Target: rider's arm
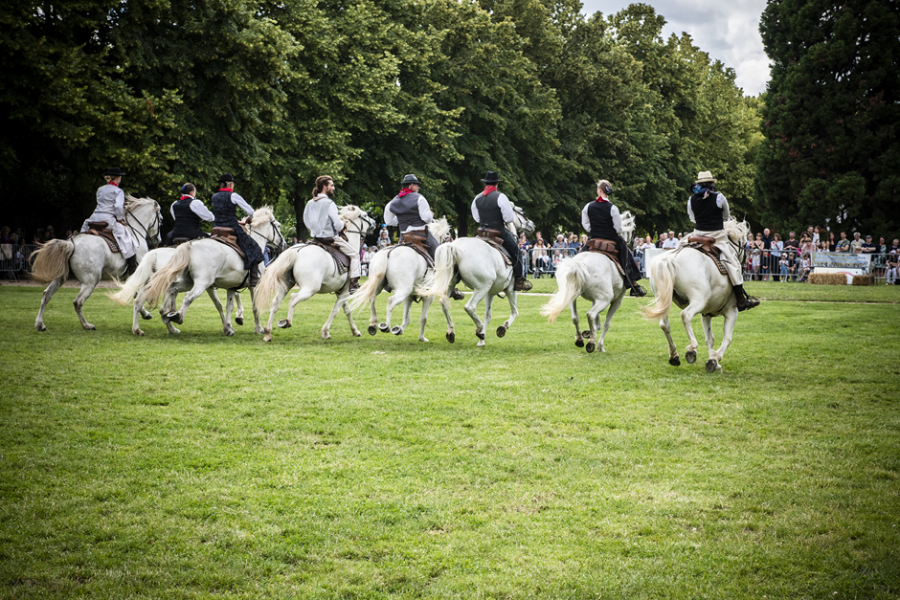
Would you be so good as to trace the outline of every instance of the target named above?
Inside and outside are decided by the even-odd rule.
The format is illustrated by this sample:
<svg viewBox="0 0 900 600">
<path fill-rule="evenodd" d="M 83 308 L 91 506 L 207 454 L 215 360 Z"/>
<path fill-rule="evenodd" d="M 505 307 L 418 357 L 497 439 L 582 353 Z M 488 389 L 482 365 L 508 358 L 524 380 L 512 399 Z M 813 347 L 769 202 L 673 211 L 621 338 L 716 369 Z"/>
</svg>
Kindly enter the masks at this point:
<svg viewBox="0 0 900 600">
<path fill-rule="evenodd" d="M 232 193 L 231 200 L 235 204 L 243 210 L 248 216 L 252 217 L 254 213 L 254 209 L 252 209 L 240 195 L 236 193 Z"/>
<path fill-rule="evenodd" d="M 591 203 L 587 203 L 584 207 L 582 211 L 581 219 L 582 225 L 585 231 L 589 234 L 591 233 L 590 222 L 588 215 L 588 209 Z"/>
<path fill-rule="evenodd" d="M 203 220 L 213 222 L 215 218 L 212 212 L 204 205 L 202 201 L 198 199 L 193 199 L 190 205 L 191 210 Z"/>
<path fill-rule="evenodd" d="M 501 211 L 502 218 L 505 223 L 511 223 L 515 222 L 515 214 L 507 196 L 501 193 L 497 203 Z"/>
<path fill-rule="evenodd" d="M 691 203 L 690 198 L 687 203 L 687 213 L 689 218 L 692 223 L 696 223 L 696 221 L 691 205 Z"/>
<path fill-rule="evenodd" d="M 722 209 L 723 220 L 727 220 L 731 218 L 730 213 L 728 202 L 723 194 L 719 193 L 717 197 L 717 206 Z"/>
<path fill-rule="evenodd" d="M 340 218 L 337 208 L 334 202 L 331 202 L 328 211 L 328 217 L 331 221 L 334 227 L 335 231 L 339 232 L 344 230 L 345 226 L 343 222 Z"/>
<path fill-rule="evenodd" d="M 476 205 L 476 201 L 474 199 L 473 202 L 471 206 L 471 210 L 473 217 L 476 222 L 480 224 L 481 223 L 478 209 Z"/>
<path fill-rule="evenodd" d="M 177 218 L 174 211 L 174 203 L 175 205 L 174 201 L 170 209 L 170 212 L 172 216 L 173 220 L 177 220 Z"/>
<path fill-rule="evenodd" d="M 115 205 L 115 214 L 118 219 L 123 219 L 124 217 L 125 194 L 121 189 L 117 188 L 115 193 L 116 197 L 114 207 Z"/>
<path fill-rule="evenodd" d="M 391 210 L 391 206 L 393 201 L 392 201 L 385 207 L 384 216 L 384 224 L 391 226 L 399 226 L 399 221 L 397 217 Z"/>
<path fill-rule="evenodd" d="M 422 220 L 426 223 L 430 223 L 434 220 L 434 216 L 427 201 L 424 196 L 420 195 L 417 202 L 418 206 L 419 215 Z"/>
<path fill-rule="evenodd" d="M 611 216 L 613 223 L 614 228 L 617 233 L 621 235 L 622 231 L 622 223 L 621 216 L 618 209 L 615 205 L 611 205 Z"/>
</svg>

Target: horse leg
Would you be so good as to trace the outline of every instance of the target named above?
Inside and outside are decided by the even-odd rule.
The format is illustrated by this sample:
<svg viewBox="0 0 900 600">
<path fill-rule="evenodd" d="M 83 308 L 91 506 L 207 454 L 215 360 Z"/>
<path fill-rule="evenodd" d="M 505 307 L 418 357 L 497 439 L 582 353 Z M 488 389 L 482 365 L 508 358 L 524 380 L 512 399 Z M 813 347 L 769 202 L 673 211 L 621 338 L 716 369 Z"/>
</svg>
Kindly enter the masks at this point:
<svg viewBox="0 0 900 600">
<path fill-rule="evenodd" d="M 352 312 L 347 302 L 349 295 L 345 299 L 342 305 L 343 310 L 348 319 L 351 328 L 351 332 L 354 337 L 361 337 L 361 333 L 356 326 L 352 316 Z"/>
<path fill-rule="evenodd" d="M 227 336 L 233 336 L 235 332 L 231 325 L 231 316 L 233 309 L 233 297 L 234 293 L 230 290 L 226 290 L 226 303 L 224 311 L 221 303 L 214 288 L 208 288 L 207 292 L 219 312 L 223 327 L 223 333 Z"/>
<path fill-rule="evenodd" d="M 63 283 L 62 277 L 51 282 L 45 290 L 44 290 L 38 316 L 36 317 L 35 326 L 36 330 L 40 332 L 46 331 L 46 326 L 44 325 L 43 318 L 44 313 L 49 302 L 64 282 Z"/>
<path fill-rule="evenodd" d="M 402 335 L 406 328 L 410 324 L 411 320 L 410 314 L 413 301 L 412 295 L 410 294 L 405 297 L 403 301 L 403 318 L 400 326 L 396 328 L 396 326 L 391 329 L 391 333 L 395 335 Z"/>
<path fill-rule="evenodd" d="M 258 309 L 254 300 L 255 288 L 250 288 L 249 290 L 251 301 L 251 306 L 254 319 L 254 334 L 259 335 L 263 334 L 264 332 L 260 322 Z M 236 301 L 240 307 L 240 294 L 236 292 Z M 243 320 L 241 317 L 241 322 L 237 324 L 242 324 Z"/>
<path fill-rule="evenodd" d="M 712 318 L 704 316 L 704 328 L 708 330 L 708 344 L 710 352 L 710 358 L 706 364 L 706 368 L 708 372 L 722 371 L 721 362 L 725 352 L 731 343 L 736 322 L 737 315 L 737 311 L 736 307 L 732 307 L 724 316 L 725 321 L 724 326 L 724 333 L 722 343 L 717 351 L 713 352 L 714 338 L 712 332 Z"/>
<path fill-rule="evenodd" d="M 693 364 L 696 360 L 697 350 L 699 345 L 692 329 L 691 322 L 694 316 L 699 312 L 698 309 L 691 304 L 689 304 L 685 309 L 681 311 L 681 319 L 689 339 L 689 343 L 686 349 L 686 359 L 689 364 Z"/>
<path fill-rule="evenodd" d="M 503 337 L 516 319 L 518 315 L 516 296 L 516 291 L 507 288 L 506 293 L 510 308 L 510 316 L 508 320 L 497 329 L 497 337 Z"/>
<path fill-rule="evenodd" d="M 289 290 L 279 285 L 271 304 L 270 309 L 270 315 L 267 324 L 263 329 L 264 334 L 264 341 L 270 342 L 272 338 L 272 328 L 274 319 L 277 311 L 281 303 Z M 283 319 L 278 325 L 283 328 L 291 326 L 291 322 Z M 292 297 L 289 307 L 289 315 L 293 314 L 291 307 L 294 303 L 294 297 Z M 256 308 L 254 302 L 254 312 L 256 315 Z M 293 296 L 299 295 L 299 292 Z"/>
<path fill-rule="evenodd" d="M 476 335 L 479 339 L 477 346 L 481 347 L 485 345 L 485 328 L 484 324 L 478 316 L 476 311 L 478 303 L 483 299 L 488 296 L 488 288 L 476 289 L 473 293 L 471 298 L 464 304 L 464 309 L 476 325 Z"/>
<path fill-rule="evenodd" d="M 235 318 L 235 323 L 238 325 L 243 325 L 244 321 L 244 312 L 241 299 L 240 293 L 235 292 L 234 299 L 236 311 Z M 252 289 L 250 293 L 252 298 L 253 294 Z M 262 331 L 258 331 L 255 333 L 259 333 Z"/>
<path fill-rule="evenodd" d="M 321 329 L 321 335 L 323 340 L 330 339 L 330 327 L 335 317 L 346 301 L 349 296 L 346 286 L 343 291 L 339 293 L 338 297 L 326 322 Z M 351 328 L 355 328 L 355 325 L 351 325 Z M 352 324 L 352 315 L 350 318 Z"/>
<path fill-rule="evenodd" d="M 580 348 L 585 346 L 583 338 L 582 332 L 580 328 L 580 319 L 577 310 L 577 299 L 571 303 L 570 308 L 573 323 L 575 327 L 576 332 L 575 345 Z"/>
<path fill-rule="evenodd" d="M 586 314 L 589 327 L 589 331 L 584 332 L 583 337 L 587 333 L 588 340 L 585 346 L 586 351 L 590 353 L 594 352 L 597 348 L 597 334 L 600 329 L 599 316 L 604 307 L 604 303 L 602 299 L 595 299 L 591 307 Z M 601 340 L 600 347 L 600 352 L 604 351 Z"/>
<path fill-rule="evenodd" d="M 606 318 L 603 327 L 602 333 L 599 340 L 599 352 L 605 352 L 605 345 L 604 347 L 605 338 L 610 327 L 612 318 L 621 305 L 624 296 L 624 292 L 616 298 L 614 298 L 608 309 Z M 600 311 L 597 311 L 596 316 L 597 325 L 599 325 L 599 315 Z"/>
<path fill-rule="evenodd" d="M 680 359 L 677 350 L 677 348 L 671 335 L 671 325 L 667 316 L 660 319 L 660 326 L 665 335 L 666 336 L 669 348 L 669 364 L 675 366 L 680 366 Z"/>
<path fill-rule="evenodd" d="M 85 317 L 83 311 L 83 305 L 90 296 L 98 283 L 98 279 L 93 279 L 82 283 L 81 289 L 73 302 L 74 308 L 82 325 L 85 330 L 96 330 L 96 327 L 88 322 Z"/>
<path fill-rule="evenodd" d="M 395 288 L 393 295 L 389 296 L 386 305 L 386 314 L 385 321 L 379 325 L 380 331 L 384 333 L 392 332 L 391 323 L 393 310 L 400 301 L 404 299 Z"/>
<path fill-rule="evenodd" d="M 376 304 L 377 294 L 372 297 L 370 304 L 370 319 L 369 324 L 367 330 L 369 334 L 373 336 L 377 334 L 378 330 L 378 321 Z"/>
<path fill-rule="evenodd" d="M 445 298 L 441 298 L 440 301 L 442 309 L 446 319 L 448 328 L 447 329 L 446 338 L 449 343 L 455 343 L 455 330 L 449 310 L 449 300 Z"/>
<path fill-rule="evenodd" d="M 145 320 L 150 320 L 153 318 L 151 313 L 144 308 L 143 306 L 139 306 L 138 308 L 138 312 L 141 318 Z"/>
<path fill-rule="evenodd" d="M 188 309 L 191 304 L 195 300 L 207 290 L 208 286 L 203 283 L 199 283 L 195 281 L 195 284 L 193 288 L 185 293 L 182 304 L 181 310 L 177 313 L 177 317 L 173 319 L 180 324 L 184 321 Z M 177 295 L 177 290 L 173 290 L 176 295 Z"/>
<path fill-rule="evenodd" d="M 422 304 L 422 310 L 420 318 L 420 334 L 418 338 L 420 342 L 428 342 L 428 340 L 425 336 L 425 329 L 427 320 L 427 316 L 430 306 L 433 302 L 434 298 L 432 295 L 423 299 Z"/>
</svg>

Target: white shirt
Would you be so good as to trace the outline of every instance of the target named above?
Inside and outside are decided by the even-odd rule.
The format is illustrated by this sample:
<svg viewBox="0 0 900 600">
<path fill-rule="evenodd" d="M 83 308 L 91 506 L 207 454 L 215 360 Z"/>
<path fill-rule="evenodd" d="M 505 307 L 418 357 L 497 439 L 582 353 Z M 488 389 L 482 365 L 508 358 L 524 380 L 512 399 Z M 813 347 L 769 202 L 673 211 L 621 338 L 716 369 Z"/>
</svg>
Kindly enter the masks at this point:
<svg viewBox="0 0 900 600">
<path fill-rule="evenodd" d="M 305 208 L 303 218 L 304 224 L 313 237 L 326 238 L 335 237 L 338 233 L 344 229 L 344 225 L 340 218 L 336 205 L 330 197 L 326 194 L 322 193 L 317 196 L 308 202 Z"/>
<path fill-rule="evenodd" d="M 511 223 L 515 221 L 515 214 L 507 196 L 501 192 L 497 202 L 500 209 L 502 218 L 505 223 Z M 480 224 L 481 222 L 475 199 L 471 206 L 471 210 L 474 220 Z"/>
<path fill-rule="evenodd" d="M 679 242 L 676 238 L 672 237 L 673 238 L 668 238 L 663 242 L 661 247 L 664 249 L 677 249 Z"/>
<path fill-rule="evenodd" d="M 254 213 L 254 209 L 238 194 L 233 192 L 231 195 L 231 201 L 236 205 L 242 209 L 247 215 L 252 217 Z M 192 206 L 193 209 L 193 203 Z"/>
<path fill-rule="evenodd" d="M 620 212 L 615 205 L 611 205 L 611 212 L 610 212 L 612 219 L 614 228 L 617 233 L 621 235 L 622 231 L 622 224 Z M 590 220 L 588 216 L 588 209 L 591 203 L 587 203 L 582 211 L 582 223 L 584 230 L 590 234 L 591 231 L 590 226 Z"/>
<path fill-rule="evenodd" d="M 417 203 L 420 219 L 426 223 L 431 223 L 434 218 L 433 214 L 427 201 L 424 196 L 419 195 Z M 397 217 L 391 210 L 392 201 L 385 207 L 384 214 L 384 221 L 387 226 L 399 226 L 399 221 Z M 427 226 L 409 226 L 406 231 L 424 231 Z"/>
<path fill-rule="evenodd" d="M 190 204 L 190 209 L 203 220 L 212 222 L 215 218 L 213 214 L 203 203 L 203 202 L 194 198 Z M 174 202 L 170 210 L 171 214 L 174 220 L 177 220 L 174 210 Z"/>
<path fill-rule="evenodd" d="M 717 194 L 716 203 L 717 207 L 722 208 L 723 220 L 730 219 L 730 213 L 727 200 L 724 195 L 718 192 L 714 192 Z M 690 221 L 696 224 L 696 220 L 691 207 L 690 198 L 687 204 L 687 211 Z"/>
</svg>

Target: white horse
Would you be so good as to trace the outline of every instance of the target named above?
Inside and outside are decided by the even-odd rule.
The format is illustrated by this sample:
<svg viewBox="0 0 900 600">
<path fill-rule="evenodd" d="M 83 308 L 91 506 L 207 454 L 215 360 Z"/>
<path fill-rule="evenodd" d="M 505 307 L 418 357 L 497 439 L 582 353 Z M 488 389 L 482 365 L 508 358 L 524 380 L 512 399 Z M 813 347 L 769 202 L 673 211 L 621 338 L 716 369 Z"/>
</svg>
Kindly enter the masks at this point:
<svg viewBox="0 0 900 600">
<path fill-rule="evenodd" d="M 702 313 L 702 321 L 709 354 L 706 370 L 710 373 L 723 370 L 720 363 L 731 342 L 738 312 L 732 286 L 727 276 L 721 274 L 711 259 L 691 248 L 684 248 L 676 252 L 666 253 L 652 261 L 650 282 L 656 298 L 655 303 L 643 308 L 645 317 L 652 320 L 660 319 L 660 326 L 667 338 L 671 365 L 680 366 L 680 361 L 677 350 L 672 338 L 668 315 L 673 300 L 682 310 L 681 319 L 690 341 L 685 353 L 688 363 L 696 362 L 698 343 L 690 325 L 695 314 Z M 744 248 L 749 231 L 748 223 L 730 219 L 725 221 L 724 228 L 736 252 L 740 265 L 744 259 Z M 714 349 L 715 341 L 711 326 L 712 316 L 724 316 L 724 337 L 718 350 Z"/>
<path fill-rule="evenodd" d="M 191 303 L 211 287 L 230 289 L 236 289 L 246 284 L 248 273 L 244 266 L 244 260 L 236 251 L 213 239 L 205 238 L 181 244 L 169 260 L 150 280 L 146 287 L 144 301 L 151 306 L 156 305 L 165 293 L 165 299 L 160 310 L 164 322 L 173 321 L 182 324 Z M 286 244 L 280 230 L 280 223 L 274 219 L 271 207 L 266 206 L 255 211 L 248 233 L 261 248 L 269 247 L 277 251 L 282 251 Z M 230 337 L 235 333 L 230 323 L 233 306 L 232 296 L 229 296 L 223 321 L 223 332 Z M 257 312 L 254 308 L 255 334 L 263 333 Z M 186 292 L 180 310 L 176 312 L 176 298 L 179 292 Z M 255 290 L 250 288 L 251 299 Z"/>
<path fill-rule="evenodd" d="M 415 288 L 422 285 L 428 268 L 427 261 L 419 252 L 408 246 L 397 246 L 376 252 L 369 267 L 369 274 L 366 283 L 350 297 L 348 304 L 352 312 L 369 303 L 371 315 L 368 331 L 370 335 L 375 335 L 379 329 L 383 332 L 389 331 L 395 335 L 402 335 L 411 321 L 410 312 L 415 295 Z M 376 308 L 376 297 L 384 288 L 388 283 L 395 292 L 387 301 L 387 314 L 385 323 L 379 324 Z M 436 240 L 443 240 L 450 228 L 446 219 L 442 218 L 431 223 L 428 228 Z M 423 297 L 419 341 L 426 342 L 425 329 L 429 307 L 434 300 L 434 296 Z M 392 310 L 401 302 L 404 308 L 403 320 L 400 326 L 391 327 Z M 441 298 L 441 305 L 449 325 L 451 321 L 449 314 L 449 303 L 446 298 Z"/>
<path fill-rule="evenodd" d="M 52 297 L 68 278 L 70 271 L 82 285 L 73 303 L 84 330 L 96 330 L 95 326 L 87 321 L 83 312 L 83 306 L 101 279 L 119 278 L 126 270 L 126 262 L 121 253 L 113 253 L 105 240 L 93 234 L 77 234 L 66 240 L 50 240 L 32 255 L 33 265 L 32 278 L 42 283 L 50 283 L 43 293 L 41 305 L 35 324 L 37 331 L 47 330 L 42 318 L 47 306 Z M 124 220 L 135 241 L 136 257 L 139 262 L 148 251 L 149 245 L 157 245 L 160 241 L 160 227 L 162 220 L 159 204 L 150 198 L 137 199 L 129 195 L 125 207 Z M 144 318 L 150 318 L 149 312 L 143 311 Z"/>
<path fill-rule="evenodd" d="M 560 262 L 557 268 L 556 277 L 558 289 L 551 298 L 541 309 L 540 313 L 548 318 L 549 322 L 554 322 L 566 307 L 570 308 L 573 322 L 576 332 L 575 345 L 586 349 L 589 353 L 597 349 L 601 352 L 605 352 L 604 341 L 614 315 L 621 305 L 626 288 L 616 266 L 610 258 L 603 254 L 592 252 L 582 252 Z M 587 314 L 587 318 L 590 330 L 581 332 L 576 303 L 580 296 L 593 303 Z M 621 213 L 622 221 L 622 236 L 626 242 L 630 242 L 634 228 L 634 218 L 628 210 Z M 599 329 L 599 314 L 609 306 L 598 345 L 597 333 Z M 586 345 L 584 341 L 585 337 L 589 338 Z"/>
<path fill-rule="evenodd" d="M 436 296 L 446 301 L 450 287 L 459 279 L 475 291 L 463 307 L 476 326 L 477 347 L 485 346 L 485 332 L 490 322 L 493 297 L 505 291 L 510 307 L 510 318 L 496 330 L 497 337 L 503 337 L 518 315 L 516 300 L 515 283 L 511 266 L 507 266 L 501 254 L 484 240 L 476 237 L 464 237 L 439 246 L 436 252 L 434 274 L 426 277 L 426 283 L 417 292 L 421 297 Z M 517 229 L 532 231 L 535 225 L 523 215 L 521 209 L 515 208 L 515 222 L 507 226 L 515 236 Z M 455 328 L 448 315 L 448 326 L 447 341 L 455 342 Z M 485 318 L 483 322 L 476 313 L 477 307 L 483 298 L 485 302 Z"/>
<path fill-rule="evenodd" d="M 278 328 L 288 328 L 292 326 L 293 314 L 297 304 L 317 294 L 335 293 L 337 298 L 329 317 L 321 330 L 321 337 L 326 340 L 330 338 L 330 326 L 341 307 L 347 316 L 351 327 L 352 334 L 357 337 L 361 335 L 354 322 L 349 308 L 346 304 L 349 297 L 349 273 L 340 274 L 334 259 L 328 251 L 316 245 L 297 245 L 282 253 L 267 269 L 256 288 L 254 298 L 254 312 L 268 308 L 270 314 L 265 330 L 264 341 L 271 341 L 274 317 L 282 301 L 295 284 L 299 286 L 299 291 L 292 295 L 289 304 L 287 318 L 279 321 Z M 375 221 L 357 206 L 348 205 L 340 209 L 339 215 L 346 225 L 345 230 L 349 244 L 358 250 L 361 238 L 375 229 Z"/>
<path fill-rule="evenodd" d="M 143 258 L 134 274 L 124 283 L 119 291 L 108 295 L 110 299 L 123 306 L 133 304 L 133 320 L 132 333 L 137 336 L 145 335 L 139 324 L 138 315 L 146 319 L 152 318 L 144 308 L 146 287 L 153 275 L 167 263 L 176 252 L 176 247 L 165 247 L 149 251 Z M 227 292 L 227 305 L 234 303 L 236 309 L 235 322 L 239 325 L 243 325 L 243 310 L 240 295 L 236 290 L 230 288 Z M 223 330 L 228 330 L 225 312 L 214 288 L 209 288 L 207 292 L 218 311 L 223 322 Z M 180 333 L 171 320 L 165 320 L 164 323 L 171 334 Z"/>
</svg>

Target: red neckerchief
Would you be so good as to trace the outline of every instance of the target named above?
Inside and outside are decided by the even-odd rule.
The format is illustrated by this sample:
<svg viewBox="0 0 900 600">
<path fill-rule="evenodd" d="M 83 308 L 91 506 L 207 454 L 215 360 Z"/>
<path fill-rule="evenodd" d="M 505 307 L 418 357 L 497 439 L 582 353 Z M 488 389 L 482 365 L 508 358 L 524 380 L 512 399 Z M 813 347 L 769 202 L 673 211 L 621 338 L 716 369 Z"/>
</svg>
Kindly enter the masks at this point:
<svg viewBox="0 0 900 600">
<path fill-rule="evenodd" d="M 233 192 L 233 188 L 220 188 L 222 189 L 217 190 L 221 192 L 225 191 L 229 192 Z"/>
<path fill-rule="evenodd" d="M 408 194 L 413 193 L 412 189 L 406 188 L 402 188 L 398 194 L 398 198 L 401 198 Z"/>
<path fill-rule="evenodd" d="M 488 185 L 484 187 L 483 195 L 485 196 L 497 190 L 497 186 Z"/>
<path fill-rule="evenodd" d="M 180 200 L 185 200 L 183 199 L 189 198 L 193 199 L 193 197 L 189 195 L 184 195 L 182 196 L 181 196 Z"/>
<path fill-rule="evenodd" d="M 595 200 L 598 202 L 602 202 L 609 203 L 609 199 L 605 199 L 601 196 L 600 196 Z"/>
<path fill-rule="evenodd" d="M 116 187 L 120 187 L 113 181 L 109 181 L 108 184 L 108 185 L 112 185 Z"/>
</svg>

